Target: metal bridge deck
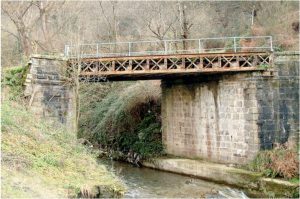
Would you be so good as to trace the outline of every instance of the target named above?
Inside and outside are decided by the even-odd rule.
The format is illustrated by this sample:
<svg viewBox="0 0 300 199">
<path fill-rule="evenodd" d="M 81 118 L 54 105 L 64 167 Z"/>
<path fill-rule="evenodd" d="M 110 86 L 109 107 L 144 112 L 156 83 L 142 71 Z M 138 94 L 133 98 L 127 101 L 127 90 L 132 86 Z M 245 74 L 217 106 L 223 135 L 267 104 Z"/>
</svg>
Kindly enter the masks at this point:
<svg viewBox="0 0 300 199">
<path fill-rule="evenodd" d="M 80 80 L 83 81 L 94 82 L 110 80 L 110 81 L 127 80 L 135 80 L 158 79 L 191 75 L 202 75 L 237 72 L 265 70 L 272 66 L 272 52 L 237 52 L 235 53 L 206 53 L 184 54 L 158 55 L 136 56 L 114 57 L 87 58 L 77 59 L 69 59 L 69 68 L 80 66 Z"/>
</svg>

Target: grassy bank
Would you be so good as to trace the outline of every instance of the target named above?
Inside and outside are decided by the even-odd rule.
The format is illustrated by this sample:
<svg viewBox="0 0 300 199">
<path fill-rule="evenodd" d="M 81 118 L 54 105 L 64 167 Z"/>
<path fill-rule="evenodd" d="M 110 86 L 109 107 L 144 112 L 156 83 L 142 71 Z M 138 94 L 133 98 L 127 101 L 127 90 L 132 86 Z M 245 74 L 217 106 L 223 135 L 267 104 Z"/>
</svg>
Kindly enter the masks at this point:
<svg viewBox="0 0 300 199">
<path fill-rule="evenodd" d="M 124 192 L 124 188 L 121 182 L 116 179 L 112 174 L 108 172 L 104 166 L 97 164 L 95 157 L 88 149 L 76 142 L 76 135 L 68 131 L 58 124 L 52 124 L 36 117 L 27 111 L 24 107 L 13 101 L 4 101 L 2 104 L 2 165 L 1 169 L 2 177 L 2 198 L 30 197 L 47 197 L 45 198 L 56 197 L 97 196 L 98 192 L 109 194 L 116 196 L 120 195 Z"/>
</svg>

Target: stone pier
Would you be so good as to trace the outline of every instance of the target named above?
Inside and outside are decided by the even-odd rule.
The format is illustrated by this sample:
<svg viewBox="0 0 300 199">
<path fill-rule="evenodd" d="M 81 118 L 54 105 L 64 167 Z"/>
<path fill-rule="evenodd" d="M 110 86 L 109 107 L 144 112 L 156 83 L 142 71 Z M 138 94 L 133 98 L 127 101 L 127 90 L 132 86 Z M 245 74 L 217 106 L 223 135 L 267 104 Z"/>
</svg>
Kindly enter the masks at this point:
<svg viewBox="0 0 300 199">
<path fill-rule="evenodd" d="M 257 72 L 237 73 L 222 75 L 222 74 L 211 76 L 200 76 L 196 78 L 192 78 L 176 80 L 162 80 L 162 108 L 163 140 L 167 153 L 174 155 L 193 158 L 201 158 L 222 163 L 234 163 L 241 164 L 250 161 L 257 153 L 260 149 L 270 149 L 277 143 L 284 143 L 288 141 L 291 143 L 298 143 L 299 137 L 299 54 L 287 53 L 276 56 L 273 74 L 262 72 Z"/>
</svg>

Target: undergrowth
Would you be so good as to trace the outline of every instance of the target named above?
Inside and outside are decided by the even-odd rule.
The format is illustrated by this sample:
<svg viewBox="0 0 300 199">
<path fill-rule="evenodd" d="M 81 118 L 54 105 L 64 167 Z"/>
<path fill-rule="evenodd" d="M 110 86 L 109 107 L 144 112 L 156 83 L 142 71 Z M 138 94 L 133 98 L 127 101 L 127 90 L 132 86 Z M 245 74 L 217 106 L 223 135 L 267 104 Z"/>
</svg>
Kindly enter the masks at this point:
<svg viewBox="0 0 300 199">
<path fill-rule="evenodd" d="M 122 132 L 116 139 L 116 143 L 119 150 L 123 152 L 128 152 L 131 150 L 141 155 L 145 158 L 159 155 L 162 153 L 163 149 L 161 142 L 161 134 L 160 130 L 161 126 L 159 122 L 157 122 L 155 117 L 153 114 L 149 113 L 144 118 L 137 126 L 135 130 L 132 132 Z"/>
<path fill-rule="evenodd" d="M 81 101 L 80 132 L 79 136 L 90 140 L 94 145 L 98 145 L 101 149 L 105 149 L 122 152 L 125 154 L 131 151 L 140 155 L 144 158 L 148 158 L 159 155 L 163 153 L 163 148 L 161 138 L 160 102 L 160 86 L 158 81 L 140 81 L 139 82 L 127 83 L 120 83 L 106 84 L 109 89 L 105 94 L 97 93 L 87 89 L 81 91 Z M 98 101 L 86 101 L 85 96 L 98 99 Z"/>
<path fill-rule="evenodd" d="M 9 92 L 7 92 L 8 96 L 7 97 L 11 100 L 19 100 L 23 95 L 23 88 L 26 78 L 27 73 L 29 69 L 29 65 L 25 65 L 27 66 L 22 66 L 12 67 L 8 68 L 3 71 L 1 79 L 2 81 L 2 86 L 9 89 Z"/>
<path fill-rule="evenodd" d="M 80 193 L 82 189 L 91 190 L 96 186 L 104 186 L 108 187 L 117 194 L 122 194 L 124 190 L 121 182 L 115 179 L 113 175 L 107 171 L 105 167 L 96 162 L 96 154 L 92 154 L 87 148 L 77 143 L 75 134 L 67 131 L 62 125 L 58 124 L 53 125 L 41 119 L 37 118 L 26 110 L 23 106 L 11 101 L 4 101 L 2 105 L 2 168 L 2 197 L 75 197 Z"/>
<path fill-rule="evenodd" d="M 294 149 L 289 149 L 283 145 L 280 145 L 271 150 L 268 150 L 260 151 L 257 155 L 254 160 L 247 165 L 246 168 L 252 171 L 260 172 L 267 177 L 273 177 L 271 178 L 279 177 L 287 179 L 294 179 L 294 181 L 298 178 L 299 180 L 299 160 L 297 151 Z"/>
</svg>

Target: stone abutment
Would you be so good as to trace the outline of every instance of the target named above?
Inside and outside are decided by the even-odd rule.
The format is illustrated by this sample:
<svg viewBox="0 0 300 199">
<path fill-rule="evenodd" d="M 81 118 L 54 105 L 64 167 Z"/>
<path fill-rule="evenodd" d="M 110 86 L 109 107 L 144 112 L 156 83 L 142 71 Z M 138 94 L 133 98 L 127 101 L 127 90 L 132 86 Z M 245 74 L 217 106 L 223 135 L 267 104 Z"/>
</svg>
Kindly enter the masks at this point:
<svg viewBox="0 0 300 199">
<path fill-rule="evenodd" d="M 66 60 L 60 57 L 44 56 L 39 55 L 35 56 L 32 56 L 30 62 L 30 70 L 25 83 L 26 87 L 25 92 L 25 96 L 29 97 L 29 109 L 35 113 L 36 115 L 53 121 L 57 121 L 66 125 L 67 129 L 74 132 L 76 128 L 75 118 L 76 118 L 75 92 L 71 82 L 66 81 L 66 67 L 67 65 Z"/>
</svg>

